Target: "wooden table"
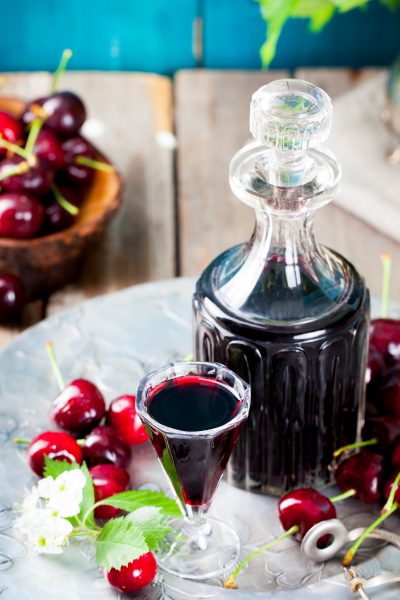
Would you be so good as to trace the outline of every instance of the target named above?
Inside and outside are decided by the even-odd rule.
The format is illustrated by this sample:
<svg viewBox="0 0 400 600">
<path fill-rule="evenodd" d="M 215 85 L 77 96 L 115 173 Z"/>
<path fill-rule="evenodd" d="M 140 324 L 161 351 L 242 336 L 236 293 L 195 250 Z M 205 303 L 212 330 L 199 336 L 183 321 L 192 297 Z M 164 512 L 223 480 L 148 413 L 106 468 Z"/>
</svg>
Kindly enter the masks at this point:
<svg viewBox="0 0 400 600">
<path fill-rule="evenodd" d="M 0 348 L 29 325 L 87 298 L 125 287 L 136 283 L 182 275 L 198 275 L 213 257 L 224 249 L 249 237 L 254 221 L 254 212 L 233 197 L 228 184 L 228 166 L 230 158 L 248 139 L 248 112 L 251 93 L 258 87 L 275 78 L 288 76 L 287 72 L 227 71 L 190 70 L 178 72 L 173 80 L 153 74 L 123 73 L 71 72 L 64 74 L 63 87 L 75 91 L 85 99 L 90 117 L 85 132 L 115 163 L 125 179 L 124 203 L 101 246 L 88 256 L 79 281 L 48 298 L 30 304 L 25 310 L 21 327 L 0 327 Z M 390 251 L 397 261 L 400 257 L 400 245 L 338 207 L 332 204 L 317 213 L 317 230 L 319 239 L 345 255 L 366 275 L 373 293 L 380 292 L 380 252 Z M 356 72 L 341 69 L 300 69 L 294 75 L 320 85 L 334 98 L 378 71 L 371 69 Z M 29 99 L 48 93 L 50 76 L 46 73 L 0 75 L 0 93 Z M 400 279 L 395 277 L 392 292 L 394 297 L 400 297 Z M 366 239 L 369 252 L 365 252 Z"/>
</svg>

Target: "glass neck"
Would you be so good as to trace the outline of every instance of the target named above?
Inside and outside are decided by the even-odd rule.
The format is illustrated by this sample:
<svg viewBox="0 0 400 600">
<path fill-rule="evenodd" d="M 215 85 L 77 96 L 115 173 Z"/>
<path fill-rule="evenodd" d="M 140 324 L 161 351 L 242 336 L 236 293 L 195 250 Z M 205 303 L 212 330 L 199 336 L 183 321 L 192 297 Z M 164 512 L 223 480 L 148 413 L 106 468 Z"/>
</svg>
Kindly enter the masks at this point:
<svg viewBox="0 0 400 600">
<path fill-rule="evenodd" d="M 336 255 L 316 242 L 313 229 L 314 211 L 302 214 L 284 215 L 258 210 L 256 214 L 256 225 L 249 243 L 240 247 L 229 257 L 220 273 L 219 284 L 219 295 L 225 304 L 237 313 L 241 313 L 245 318 L 259 321 L 286 322 L 301 321 L 317 318 L 328 313 L 335 308 L 343 296 L 346 286 L 346 264 Z"/>
</svg>

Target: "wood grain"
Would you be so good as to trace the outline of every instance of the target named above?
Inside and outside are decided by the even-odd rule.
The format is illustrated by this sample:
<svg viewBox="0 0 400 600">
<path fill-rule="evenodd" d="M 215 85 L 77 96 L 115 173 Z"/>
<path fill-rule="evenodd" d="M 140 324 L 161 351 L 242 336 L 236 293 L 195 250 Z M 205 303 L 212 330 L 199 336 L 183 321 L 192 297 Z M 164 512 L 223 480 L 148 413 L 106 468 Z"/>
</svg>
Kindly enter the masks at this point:
<svg viewBox="0 0 400 600">
<path fill-rule="evenodd" d="M 393 259 L 393 271 L 398 272 L 400 268 L 400 245 L 366 223 L 333 203 L 316 212 L 316 232 L 319 240 L 328 246 L 333 248 L 348 258 L 365 277 L 372 293 L 379 295 L 381 291 L 382 270 L 380 256 L 384 252 L 389 252 Z M 297 77 L 305 79 L 322 87 L 334 98 L 346 92 L 366 78 L 378 74 L 381 70 L 372 68 L 354 72 L 342 69 L 299 69 L 296 73 Z M 400 299 L 400 279 L 395 275 L 392 279 L 391 296 L 396 299 Z M 347 165 L 342 165 L 344 170 Z"/>
<path fill-rule="evenodd" d="M 250 137 L 248 121 L 250 97 L 253 91 L 273 79 L 288 76 L 285 72 L 184 71 L 180 71 L 175 78 L 176 122 L 178 143 L 177 164 L 180 270 L 181 275 L 197 275 L 218 254 L 226 248 L 249 238 L 254 222 L 254 211 L 237 200 L 230 191 L 228 180 L 228 165 L 233 155 Z"/>
</svg>

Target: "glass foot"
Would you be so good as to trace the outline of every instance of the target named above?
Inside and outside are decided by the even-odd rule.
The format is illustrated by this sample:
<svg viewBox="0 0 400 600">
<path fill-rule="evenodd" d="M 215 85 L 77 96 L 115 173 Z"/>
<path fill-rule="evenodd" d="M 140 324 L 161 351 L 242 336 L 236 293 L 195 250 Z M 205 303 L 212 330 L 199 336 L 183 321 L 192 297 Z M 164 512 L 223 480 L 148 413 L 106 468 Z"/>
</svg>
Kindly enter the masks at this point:
<svg viewBox="0 0 400 600">
<path fill-rule="evenodd" d="M 239 556 L 240 548 L 240 541 L 238 535 L 229 525 L 215 518 L 208 517 L 199 524 L 193 524 L 187 519 L 180 520 L 172 524 L 173 530 L 161 547 L 157 555 L 157 561 L 160 568 L 173 575 L 194 580 L 203 580 L 218 577 L 225 577 L 236 567 Z"/>
</svg>

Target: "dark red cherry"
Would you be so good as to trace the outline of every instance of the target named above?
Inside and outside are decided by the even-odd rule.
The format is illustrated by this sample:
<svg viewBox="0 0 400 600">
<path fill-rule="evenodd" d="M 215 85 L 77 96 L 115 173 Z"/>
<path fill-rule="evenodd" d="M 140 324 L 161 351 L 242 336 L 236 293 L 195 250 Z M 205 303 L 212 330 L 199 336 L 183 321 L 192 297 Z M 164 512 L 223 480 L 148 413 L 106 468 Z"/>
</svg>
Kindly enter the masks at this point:
<svg viewBox="0 0 400 600">
<path fill-rule="evenodd" d="M 33 194 L 40 196 L 48 192 L 53 182 L 53 174 L 51 170 L 47 169 L 37 161 L 36 166 L 29 166 L 25 172 L 8 176 L 1 180 L 0 185 L 3 190 L 11 192 L 21 192 Z M 0 164 L 0 175 L 11 168 L 15 167 L 22 162 L 26 162 L 21 156 L 14 156 L 13 158 L 3 160 Z"/>
<path fill-rule="evenodd" d="M 85 434 L 98 424 L 105 414 L 105 404 L 103 396 L 97 387 L 89 381 L 84 379 L 76 379 L 66 386 L 57 396 L 54 400 L 50 409 L 49 414 L 50 419 L 61 428 L 71 433 L 78 434 Z"/>
<path fill-rule="evenodd" d="M 44 221 L 44 208 L 38 199 L 32 196 L 22 193 L 7 193 L 0 194 L 0 236 L 4 237 L 20 239 L 26 239 L 34 237 L 41 228 Z"/>
<path fill-rule="evenodd" d="M 107 426 L 98 426 L 89 433 L 85 439 L 83 448 L 84 458 L 90 466 L 102 463 L 110 463 L 117 464 L 121 466 L 127 466 L 131 457 L 131 449 L 118 435 L 116 431 L 111 427 Z"/>
<path fill-rule="evenodd" d="M 23 130 L 21 122 L 10 114 L 4 111 L 0 111 L 0 137 L 9 142 L 14 144 L 18 144 L 23 138 Z M 7 149 L 0 147 L 0 157 L 4 157 L 7 153 Z"/>
<path fill-rule="evenodd" d="M 130 479 L 128 472 L 121 466 L 113 464 L 99 464 L 90 468 L 89 471 L 93 481 L 96 502 L 100 501 L 113 495 L 124 491 L 129 487 Z M 117 508 L 109 506 L 100 506 L 95 509 L 94 513 L 96 518 L 106 520 L 116 517 L 121 511 Z"/>
<path fill-rule="evenodd" d="M 79 156 L 84 156 L 91 159 L 95 159 L 95 151 L 89 142 L 81 136 L 76 136 L 65 141 L 62 145 L 62 150 L 63 148 L 66 164 L 66 174 L 70 180 L 74 182 L 74 183 L 83 184 L 90 182 L 94 174 L 94 170 L 91 168 L 77 164 L 75 159 Z"/>
<path fill-rule="evenodd" d="M 300 527 L 300 531 L 295 536 L 301 540 L 304 536 L 313 526 L 322 521 L 336 518 L 336 509 L 330 500 L 316 490 L 311 488 L 299 488 L 281 497 L 278 503 L 278 515 L 282 525 L 286 531 L 295 526 Z"/>
<path fill-rule="evenodd" d="M 68 137 L 76 134 L 83 124 L 86 119 L 86 109 L 81 99 L 75 94 L 68 91 L 54 93 L 46 97 L 36 99 L 28 104 L 25 111 L 22 116 L 23 123 L 27 125 L 38 117 L 44 118 L 46 126 L 62 137 Z"/>
<path fill-rule="evenodd" d="M 398 472 L 394 472 L 386 481 L 383 487 L 383 493 L 384 497 L 386 500 L 388 499 L 394 483 L 397 476 Z M 400 503 L 400 485 L 397 485 L 397 490 L 395 494 L 394 499 L 397 503 Z"/>
<path fill-rule="evenodd" d="M 394 470 L 398 472 L 400 471 L 400 440 L 399 438 L 394 445 L 391 455 L 391 464 Z"/>
<path fill-rule="evenodd" d="M 45 209 L 45 220 L 43 228 L 41 232 L 44 236 L 53 233 L 64 230 L 72 225 L 76 217 L 66 210 L 53 198 L 51 199 L 46 199 L 44 203 Z"/>
<path fill-rule="evenodd" d="M 23 284 L 20 278 L 12 274 L 4 273 L 0 275 L 0 322 L 6 323 L 19 315 L 24 304 L 25 298 L 25 292 Z"/>
<path fill-rule="evenodd" d="M 368 362 L 366 374 L 366 381 L 368 385 L 373 384 L 382 373 L 384 369 L 385 365 L 384 357 L 374 346 L 370 346 L 369 351 Z"/>
<path fill-rule="evenodd" d="M 388 414 L 400 418 L 400 361 L 386 370 L 382 378 L 380 389 L 380 395 L 381 403 L 386 414 Z"/>
<path fill-rule="evenodd" d="M 384 460 L 383 456 L 364 450 L 341 461 L 335 472 L 335 476 L 336 482 L 341 491 L 346 491 L 351 489 L 355 490 L 355 496 L 365 503 L 374 503 L 379 502 L 381 495 L 381 489 L 384 473 Z"/>
<path fill-rule="evenodd" d="M 41 163 L 47 167 L 56 171 L 65 167 L 64 153 L 62 149 L 61 143 L 55 134 L 50 129 L 44 128 L 39 132 L 33 151 L 36 156 L 40 159 Z"/>
<path fill-rule="evenodd" d="M 132 395 L 124 395 L 112 401 L 107 412 L 107 423 L 113 427 L 117 431 L 119 436 L 128 444 L 132 446 L 140 444 L 148 440 L 148 434 L 136 412 L 135 402 L 136 398 Z"/>
<path fill-rule="evenodd" d="M 105 576 L 111 586 L 125 593 L 133 593 L 142 589 L 151 583 L 155 579 L 157 567 L 155 557 L 150 551 L 137 559 L 119 569 L 112 569 L 108 572 L 105 572 Z"/>
<path fill-rule="evenodd" d="M 373 438 L 377 438 L 377 445 L 381 450 L 385 450 L 393 444 L 400 436 L 400 418 L 388 416 L 379 416 L 377 417 L 373 417 L 368 419 L 363 430 L 363 439 L 368 440 Z"/>
<path fill-rule="evenodd" d="M 29 444 L 27 452 L 29 463 L 31 468 L 37 475 L 42 476 L 46 456 L 54 460 L 65 460 L 71 463 L 74 461 L 81 465 L 82 461 L 82 451 L 75 439 L 63 432 L 53 431 L 46 431 L 35 437 Z"/>
<path fill-rule="evenodd" d="M 385 319 L 376 319 L 371 321 L 370 338 L 370 346 L 380 353 L 388 365 L 392 364 L 400 359 L 400 320 L 392 319 Z"/>
</svg>

